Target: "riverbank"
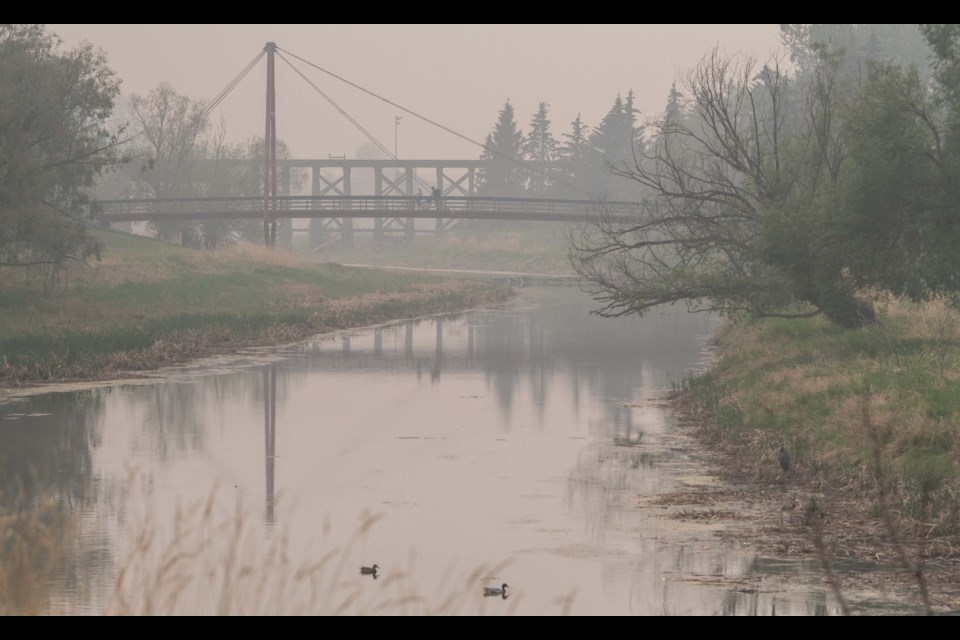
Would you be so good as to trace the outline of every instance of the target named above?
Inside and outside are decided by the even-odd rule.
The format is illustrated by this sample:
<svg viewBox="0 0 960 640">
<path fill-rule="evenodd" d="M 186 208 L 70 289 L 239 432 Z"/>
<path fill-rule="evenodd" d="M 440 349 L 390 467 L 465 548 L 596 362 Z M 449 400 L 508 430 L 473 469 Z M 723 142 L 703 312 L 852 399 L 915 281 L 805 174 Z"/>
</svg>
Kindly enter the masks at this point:
<svg viewBox="0 0 960 640">
<path fill-rule="evenodd" d="M 684 517 L 725 523 L 720 535 L 737 544 L 748 544 L 768 557 L 816 559 L 841 598 L 845 590 L 899 590 L 922 611 L 960 612 L 960 402 L 960 354 L 957 349 L 960 320 L 956 311 L 937 302 L 920 306 L 895 301 L 884 305 L 880 327 L 846 331 L 821 320 L 768 320 L 762 325 L 729 322 L 711 341 L 713 364 L 707 374 L 686 380 L 667 400 L 695 443 L 692 451 L 721 481 L 718 486 L 670 496 L 666 502 L 695 505 Z M 777 460 L 781 444 L 790 452 L 791 465 L 785 473 Z"/>
<path fill-rule="evenodd" d="M 241 246 L 214 252 L 200 251 L 117 232 L 96 231 L 106 248 L 101 262 L 75 266 L 52 277 L 49 273 L 7 269 L 0 292 L 0 389 L 55 382 L 114 379 L 252 346 L 265 346 L 296 341 L 328 331 L 499 304 L 511 296 L 510 288 L 497 281 L 348 268 L 337 264 L 317 264 L 309 258 L 252 246 Z M 39 295 L 42 278 L 55 283 L 48 295 Z"/>
<path fill-rule="evenodd" d="M 506 228 L 483 221 L 475 221 L 437 235 L 429 234 L 417 235 L 413 251 L 407 241 L 390 237 L 375 244 L 370 237 L 356 237 L 352 249 L 332 243 L 317 250 L 313 255 L 321 261 L 397 266 L 426 269 L 480 270 L 567 276 L 575 275 L 567 256 L 569 243 L 564 226 L 556 223 L 513 223 Z M 307 251 L 305 243 L 300 249 Z"/>
</svg>

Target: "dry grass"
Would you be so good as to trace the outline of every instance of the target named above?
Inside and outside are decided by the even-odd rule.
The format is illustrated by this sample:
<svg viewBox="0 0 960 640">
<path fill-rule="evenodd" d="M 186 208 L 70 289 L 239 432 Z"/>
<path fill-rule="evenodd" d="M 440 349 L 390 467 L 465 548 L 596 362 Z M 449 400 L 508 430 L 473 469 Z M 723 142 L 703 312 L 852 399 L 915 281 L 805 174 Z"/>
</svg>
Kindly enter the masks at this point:
<svg viewBox="0 0 960 640">
<path fill-rule="evenodd" d="M 268 345 L 296 341 L 324 331 L 447 312 L 454 312 L 502 302 L 510 292 L 496 283 L 344 268 L 338 265 L 320 265 L 298 255 L 245 244 L 217 252 L 195 250 L 120 234 L 104 234 L 107 244 L 104 264 L 82 268 L 64 289 L 45 297 L 18 280 L 25 273 L 14 270 L 15 278 L 0 280 L 0 386 L 17 386 L 39 382 L 110 378 L 250 346 Z"/>
<path fill-rule="evenodd" d="M 960 312 L 941 301 L 920 305 L 889 299 L 880 304 L 880 326 L 856 330 L 839 329 L 822 320 L 766 321 L 763 325 L 731 324 L 714 341 L 718 362 L 707 375 L 686 382 L 685 412 L 706 426 L 706 433 L 732 450 L 740 470 L 762 482 L 783 481 L 776 460 L 778 446 L 785 444 L 794 458 L 789 482 L 804 484 L 814 491 L 855 491 L 867 511 L 875 507 L 880 490 L 899 517 L 904 537 L 929 542 L 923 553 L 952 554 L 960 545 Z M 865 402 L 870 416 L 870 430 L 864 426 Z M 877 475 L 877 458 L 884 469 Z"/>
<path fill-rule="evenodd" d="M 283 531 L 264 527 L 260 519 L 237 503 L 233 509 L 223 509 L 214 489 L 207 500 L 177 511 L 167 527 L 148 514 L 130 529 L 128 552 L 118 573 L 105 613 L 114 615 L 468 615 L 488 613 L 481 591 L 486 576 L 501 575 L 511 562 L 507 561 L 479 566 L 465 574 L 451 571 L 427 595 L 418 589 L 412 553 L 407 567 L 386 569 L 377 581 L 359 575 L 357 567 L 370 561 L 362 556 L 369 534 L 385 517 L 365 510 L 341 544 L 334 544 L 330 523 L 324 527 L 324 540 L 312 563 L 293 563 L 289 539 Z M 523 598 L 516 597 L 494 611 L 498 613 L 516 614 Z M 558 600 L 558 613 L 568 613 L 573 602 L 571 597 Z"/>
<path fill-rule="evenodd" d="M 62 567 L 64 541 L 69 532 L 67 522 L 59 508 L 52 504 L 47 504 L 37 507 L 20 504 L 10 507 L 0 507 L 0 614 L 13 615 L 34 615 L 43 613 L 47 605 L 51 580 Z"/>
</svg>

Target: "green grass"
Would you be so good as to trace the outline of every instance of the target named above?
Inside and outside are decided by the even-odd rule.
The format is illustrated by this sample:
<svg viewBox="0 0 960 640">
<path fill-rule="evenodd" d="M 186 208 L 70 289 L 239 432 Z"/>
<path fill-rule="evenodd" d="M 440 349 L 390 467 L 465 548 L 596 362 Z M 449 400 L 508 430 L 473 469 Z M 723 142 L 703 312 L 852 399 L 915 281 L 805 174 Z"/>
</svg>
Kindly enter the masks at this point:
<svg viewBox="0 0 960 640">
<path fill-rule="evenodd" d="M 523 225 L 497 226 L 481 223 L 451 229 L 438 235 L 418 234 L 411 245 L 398 238 L 389 238 L 375 247 L 369 235 L 356 237 L 353 248 L 333 246 L 323 248 L 315 254 L 319 259 L 345 263 L 355 263 L 432 268 L 477 269 L 537 273 L 555 275 L 565 275 L 573 273 L 567 258 L 568 243 L 563 226 L 555 223 L 528 223 Z M 298 249 L 306 250 L 305 241 Z"/>
<path fill-rule="evenodd" d="M 705 375 L 684 381 L 685 398 L 706 415 L 715 436 L 742 450 L 744 460 L 755 460 L 754 471 L 760 478 L 778 473 L 769 453 L 784 442 L 791 451 L 799 479 L 844 486 L 852 482 L 869 489 L 874 477 L 862 470 L 874 466 L 878 447 L 887 481 L 905 514 L 935 523 L 938 535 L 960 535 L 960 313 L 938 302 L 920 306 L 895 301 L 883 307 L 881 326 L 861 329 L 842 329 L 822 319 L 795 320 L 773 319 L 758 325 L 730 322 L 714 340 L 718 363 Z"/>
<path fill-rule="evenodd" d="M 325 330 L 460 309 L 503 299 L 504 292 L 490 282 L 343 267 L 338 264 L 320 264 L 307 257 L 250 246 L 212 252 L 200 251 L 136 236 L 108 231 L 95 231 L 104 244 L 103 261 L 70 266 L 52 293 L 42 296 L 33 274 L 24 270 L 4 269 L 0 286 L 0 383 L 18 384 L 22 381 L 93 377 L 115 368 L 146 369 L 183 360 L 192 352 L 200 355 L 243 345 L 293 340 Z"/>
</svg>

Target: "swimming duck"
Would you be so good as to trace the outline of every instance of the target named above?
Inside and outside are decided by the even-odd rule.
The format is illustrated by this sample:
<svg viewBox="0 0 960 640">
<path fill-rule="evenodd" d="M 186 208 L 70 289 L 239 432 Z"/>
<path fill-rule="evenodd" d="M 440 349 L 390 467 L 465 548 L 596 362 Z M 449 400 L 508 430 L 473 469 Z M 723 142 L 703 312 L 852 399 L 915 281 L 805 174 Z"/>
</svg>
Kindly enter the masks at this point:
<svg viewBox="0 0 960 640">
<path fill-rule="evenodd" d="M 484 597 L 491 597 L 498 596 L 507 599 L 507 591 L 508 587 L 507 583 L 503 583 L 501 587 L 498 588 L 494 587 L 484 587 L 483 592 Z"/>
<path fill-rule="evenodd" d="M 360 571 L 360 575 L 372 575 L 375 580 L 379 577 L 377 573 L 379 568 L 377 564 L 373 564 L 372 567 L 361 566 Z"/>
</svg>

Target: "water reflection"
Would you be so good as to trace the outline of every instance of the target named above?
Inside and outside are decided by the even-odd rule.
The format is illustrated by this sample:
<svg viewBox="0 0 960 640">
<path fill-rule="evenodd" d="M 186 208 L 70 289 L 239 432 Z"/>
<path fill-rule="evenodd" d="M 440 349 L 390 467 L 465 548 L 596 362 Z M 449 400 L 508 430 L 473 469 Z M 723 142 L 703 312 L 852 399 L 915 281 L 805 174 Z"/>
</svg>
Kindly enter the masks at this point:
<svg viewBox="0 0 960 640">
<path fill-rule="evenodd" d="M 507 309 L 407 322 L 319 338 L 289 347 L 190 366 L 162 381 L 31 396 L 0 404 L 0 485 L 5 503 L 51 497 L 81 517 L 61 611 L 99 613 L 114 580 L 132 512 L 145 503 L 163 513 L 208 496 L 214 483 L 231 489 L 217 495 L 228 508 L 236 501 L 252 506 L 268 528 L 288 530 L 290 566 L 316 561 L 311 544 L 334 523 L 352 522 L 362 510 L 383 514 L 383 524 L 364 535 L 362 550 L 394 570 L 401 558 L 416 558 L 424 592 L 430 592 L 455 563 L 469 569 L 511 557 L 512 603 L 535 613 L 555 613 L 558 595 L 577 590 L 573 613 L 710 614 L 836 613 L 823 587 L 788 592 L 767 588 L 764 577 L 784 570 L 737 551 L 688 537 L 636 508 L 637 496 L 663 494 L 699 470 L 691 467 L 662 408 L 643 404 L 699 363 L 703 337 L 715 326 L 710 318 L 679 313 L 607 320 L 587 315 L 593 304 L 574 289 L 527 290 L 528 299 Z M 477 584 L 470 591 L 483 601 Z"/>
<path fill-rule="evenodd" d="M 61 504 L 69 513 L 94 490 L 91 474 L 91 450 L 98 445 L 101 436 L 95 416 L 103 411 L 103 399 L 99 394 L 88 392 L 48 397 L 27 397 L 0 406 L 0 507 L 11 509 L 23 504 L 34 504 L 52 498 Z"/>
<path fill-rule="evenodd" d="M 275 525 L 274 510 L 275 488 L 276 431 L 276 390 L 277 386 L 276 367 L 275 362 L 263 367 L 264 425 L 266 473 L 266 483 L 265 500 L 266 504 L 265 515 L 266 523 L 270 526 Z"/>
</svg>

